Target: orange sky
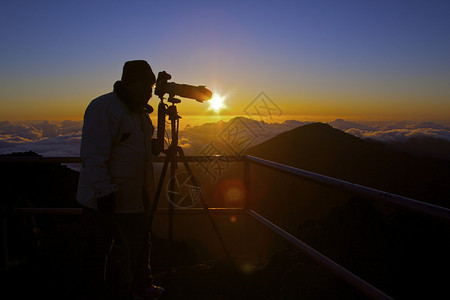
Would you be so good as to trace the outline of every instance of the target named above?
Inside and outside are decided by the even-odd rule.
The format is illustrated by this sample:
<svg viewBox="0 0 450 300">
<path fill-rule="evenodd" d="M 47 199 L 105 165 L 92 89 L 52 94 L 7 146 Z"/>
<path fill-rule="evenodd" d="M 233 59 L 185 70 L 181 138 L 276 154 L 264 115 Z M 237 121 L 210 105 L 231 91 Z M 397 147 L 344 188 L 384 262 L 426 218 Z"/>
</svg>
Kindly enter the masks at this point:
<svg viewBox="0 0 450 300">
<path fill-rule="evenodd" d="M 281 115 L 320 119 L 329 118 L 357 119 L 450 121 L 450 90 L 449 86 L 450 52 L 448 5 L 424 2 L 405 3 L 365 2 L 349 4 L 332 1 L 321 3 L 292 1 L 279 6 L 277 1 L 259 1 L 257 5 L 241 1 L 221 3 L 204 1 L 150 4 L 146 2 L 129 4 L 102 5 L 88 1 L 47 5 L 35 3 L 24 4 L 13 1 L 2 6 L 0 17 L 2 43 L 0 49 L 0 120 L 80 120 L 88 103 L 95 97 L 111 91 L 113 83 L 120 78 L 123 64 L 126 60 L 141 59 L 148 60 L 156 74 L 163 69 L 171 74 L 174 82 L 195 85 L 205 85 L 213 91 L 225 96 L 226 108 L 220 113 L 227 116 L 246 115 L 245 110 L 262 91 L 280 108 Z M 185 99 L 179 106 L 180 114 L 194 116 L 217 115 L 208 109 L 208 105 Z M 150 103 L 157 107 L 157 99 L 152 99 Z"/>
</svg>

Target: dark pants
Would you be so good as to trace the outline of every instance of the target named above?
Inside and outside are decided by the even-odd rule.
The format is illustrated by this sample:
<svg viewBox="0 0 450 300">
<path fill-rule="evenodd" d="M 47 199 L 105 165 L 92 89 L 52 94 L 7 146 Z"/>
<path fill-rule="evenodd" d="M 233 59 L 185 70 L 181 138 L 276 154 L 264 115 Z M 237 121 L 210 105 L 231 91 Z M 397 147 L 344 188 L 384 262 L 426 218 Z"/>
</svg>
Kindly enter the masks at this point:
<svg viewBox="0 0 450 300">
<path fill-rule="evenodd" d="M 150 235 L 147 231 L 148 218 L 147 214 L 121 214 L 105 213 L 92 209 L 84 207 L 82 215 L 82 224 L 83 236 L 81 254 L 81 273 L 84 289 L 85 299 L 99 299 L 124 298 L 132 290 L 141 290 L 152 285 L 152 279 L 150 265 L 150 250 L 151 244 Z"/>
</svg>

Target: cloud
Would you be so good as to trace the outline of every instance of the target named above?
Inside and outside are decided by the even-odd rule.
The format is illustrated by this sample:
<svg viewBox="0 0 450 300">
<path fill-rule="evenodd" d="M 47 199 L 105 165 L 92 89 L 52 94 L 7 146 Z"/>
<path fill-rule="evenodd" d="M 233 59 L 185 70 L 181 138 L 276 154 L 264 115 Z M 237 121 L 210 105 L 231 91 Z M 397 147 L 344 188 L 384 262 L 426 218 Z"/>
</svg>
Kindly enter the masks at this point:
<svg viewBox="0 0 450 300">
<path fill-rule="evenodd" d="M 0 136 L 2 140 L 10 138 L 13 141 L 31 141 L 38 140 L 42 137 L 42 132 L 32 125 L 23 123 L 13 123 L 6 121 L 2 121 L 0 124 Z"/>
<path fill-rule="evenodd" d="M 394 122 L 388 123 L 384 122 L 379 124 L 372 124 L 371 128 L 368 129 L 358 125 L 345 129 L 344 131 L 363 139 L 368 138 L 384 142 L 405 142 L 409 139 L 415 137 L 430 137 L 450 141 L 450 128 L 433 122 L 411 122 L 404 121 L 400 122 Z"/>
<path fill-rule="evenodd" d="M 413 137 L 423 137 L 423 136 L 436 138 L 445 140 L 450 141 L 450 131 L 446 130 L 439 130 L 427 128 L 421 128 L 419 129 L 398 129 L 382 131 L 367 131 L 356 129 L 349 129 L 347 132 L 363 139 L 368 138 L 380 141 L 387 142 L 405 142 L 409 139 Z"/>
<path fill-rule="evenodd" d="M 6 154 L 16 152 L 20 152 L 33 151 L 46 157 L 55 156 L 59 157 L 70 156 L 74 157 L 79 156 L 79 152 L 81 137 L 82 122 L 67 121 L 59 122 L 51 122 L 47 121 L 14 123 L 6 121 L 0 122 L 0 154 Z"/>
<path fill-rule="evenodd" d="M 289 120 L 282 123 L 268 123 L 261 121 L 257 121 L 242 117 L 232 118 L 229 122 L 221 121 L 194 126 L 188 126 L 179 133 L 179 144 L 184 150 L 186 155 L 231 155 L 242 154 L 245 149 L 263 142 L 281 133 L 309 123 L 295 120 Z M 61 122 L 52 122 L 46 121 L 14 123 L 6 121 L 0 122 L 0 154 L 31 151 L 47 157 L 53 156 L 62 157 L 78 157 L 81 138 L 82 122 L 66 120 Z M 339 129 L 363 139 L 368 138 L 385 142 L 404 142 L 413 137 L 427 136 L 450 141 L 450 128 L 433 122 L 352 122 L 338 119 L 328 124 Z M 170 137 L 170 129 L 167 133 Z"/>
<path fill-rule="evenodd" d="M 36 125 L 36 128 L 42 132 L 42 137 L 56 137 L 58 136 L 57 129 L 57 124 L 51 123 L 48 121 L 44 121 Z"/>
</svg>

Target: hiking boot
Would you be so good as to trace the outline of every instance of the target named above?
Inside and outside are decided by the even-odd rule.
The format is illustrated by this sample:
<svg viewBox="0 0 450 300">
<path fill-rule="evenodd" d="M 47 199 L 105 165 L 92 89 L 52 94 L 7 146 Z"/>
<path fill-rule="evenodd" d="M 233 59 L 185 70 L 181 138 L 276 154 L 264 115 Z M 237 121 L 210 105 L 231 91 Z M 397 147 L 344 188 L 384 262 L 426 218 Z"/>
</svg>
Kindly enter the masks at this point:
<svg viewBox="0 0 450 300">
<path fill-rule="evenodd" d="M 139 292 L 133 291 L 132 295 L 133 299 L 138 300 L 155 300 L 161 297 L 161 296 L 165 291 L 165 289 L 161 287 L 154 285 L 152 285 L 144 290 L 144 291 Z"/>
</svg>

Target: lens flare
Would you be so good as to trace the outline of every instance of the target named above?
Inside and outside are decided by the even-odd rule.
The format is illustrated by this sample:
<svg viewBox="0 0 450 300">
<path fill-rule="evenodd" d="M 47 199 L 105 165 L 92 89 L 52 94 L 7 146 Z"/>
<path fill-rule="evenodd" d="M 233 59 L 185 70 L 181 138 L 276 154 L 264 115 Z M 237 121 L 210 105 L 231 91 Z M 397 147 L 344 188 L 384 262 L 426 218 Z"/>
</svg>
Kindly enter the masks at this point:
<svg viewBox="0 0 450 300">
<path fill-rule="evenodd" d="M 216 112 L 220 112 L 224 107 L 225 109 L 225 105 L 224 103 L 225 97 L 220 95 L 216 93 L 214 93 L 212 97 L 208 102 L 210 106 L 209 105 L 209 109 L 214 111 Z"/>
</svg>

